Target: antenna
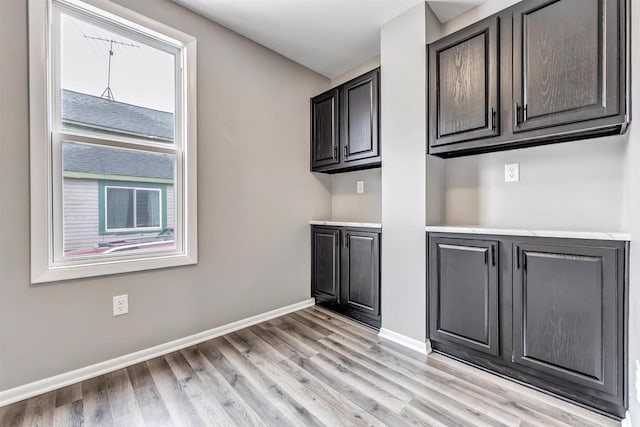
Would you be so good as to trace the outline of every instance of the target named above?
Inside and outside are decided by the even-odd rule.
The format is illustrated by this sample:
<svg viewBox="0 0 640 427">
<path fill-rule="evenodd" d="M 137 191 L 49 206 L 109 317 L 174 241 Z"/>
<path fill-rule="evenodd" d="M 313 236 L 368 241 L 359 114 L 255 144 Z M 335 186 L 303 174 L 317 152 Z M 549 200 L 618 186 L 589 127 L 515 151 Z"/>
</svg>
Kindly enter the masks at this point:
<svg viewBox="0 0 640 427">
<path fill-rule="evenodd" d="M 111 61 L 114 54 L 113 48 L 114 44 L 119 45 L 136 48 L 139 48 L 140 46 L 130 43 L 122 41 L 112 39 L 108 39 L 99 37 L 89 36 L 83 34 L 84 37 L 88 39 L 109 43 L 108 77 L 107 86 L 100 97 L 112 101 L 116 100 L 110 87 L 111 75 Z"/>
</svg>

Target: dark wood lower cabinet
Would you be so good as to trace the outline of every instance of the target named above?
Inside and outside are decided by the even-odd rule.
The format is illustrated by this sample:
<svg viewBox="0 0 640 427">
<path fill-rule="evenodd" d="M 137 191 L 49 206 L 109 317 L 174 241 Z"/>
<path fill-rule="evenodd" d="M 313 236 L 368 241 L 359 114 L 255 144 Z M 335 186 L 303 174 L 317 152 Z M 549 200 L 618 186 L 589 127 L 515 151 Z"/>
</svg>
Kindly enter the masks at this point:
<svg viewBox="0 0 640 427">
<path fill-rule="evenodd" d="M 312 226 L 312 296 L 316 298 L 317 303 L 375 328 L 380 328 L 380 230 L 369 229 L 317 226 Z"/>
<path fill-rule="evenodd" d="M 498 278 L 495 254 L 497 242 L 477 240 L 442 239 L 433 240 L 432 254 L 434 267 L 431 271 L 429 298 L 433 303 L 430 312 L 430 335 L 439 340 L 497 356 L 499 352 L 498 339 Z"/>
<path fill-rule="evenodd" d="M 504 375 L 617 418 L 623 418 L 628 405 L 626 340 L 627 332 L 627 242 L 500 236 L 489 236 L 429 233 L 428 278 L 428 328 L 430 341 L 434 349 L 475 365 Z"/>
</svg>

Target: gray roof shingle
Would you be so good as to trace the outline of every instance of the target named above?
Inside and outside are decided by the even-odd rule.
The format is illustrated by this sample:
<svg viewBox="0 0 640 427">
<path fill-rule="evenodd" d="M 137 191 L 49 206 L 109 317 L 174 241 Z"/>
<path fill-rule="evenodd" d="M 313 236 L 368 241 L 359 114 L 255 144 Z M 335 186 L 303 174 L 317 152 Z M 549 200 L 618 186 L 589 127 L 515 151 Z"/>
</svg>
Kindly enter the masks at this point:
<svg viewBox="0 0 640 427">
<path fill-rule="evenodd" d="M 136 177 L 174 179 L 174 159 L 168 156 L 92 145 L 65 142 L 62 147 L 63 157 L 63 170 L 69 172 L 76 172 L 106 175 L 116 175 Z"/>
<path fill-rule="evenodd" d="M 173 114 L 101 98 L 68 90 L 62 90 L 62 120 L 77 126 L 99 127 L 115 130 L 119 132 L 150 136 L 167 140 L 173 140 L 174 132 L 174 118 Z M 108 175 L 117 175 L 135 177 L 174 179 L 174 159 L 168 156 L 78 143 L 65 142 L 62 147 L 64 171 Z"/>
<path fill-rule="evenodd" d="M 62 94 L 62 119 L 70 124 L 81 126 L 99 127 L 114 130 L 120 132 L 147 136 L 172 141 L 174 137 L 174 117 L 173 113 L 155 110 L 125 103 L 113 101 L 90 95 L 63 89 Z"/>
</svg>

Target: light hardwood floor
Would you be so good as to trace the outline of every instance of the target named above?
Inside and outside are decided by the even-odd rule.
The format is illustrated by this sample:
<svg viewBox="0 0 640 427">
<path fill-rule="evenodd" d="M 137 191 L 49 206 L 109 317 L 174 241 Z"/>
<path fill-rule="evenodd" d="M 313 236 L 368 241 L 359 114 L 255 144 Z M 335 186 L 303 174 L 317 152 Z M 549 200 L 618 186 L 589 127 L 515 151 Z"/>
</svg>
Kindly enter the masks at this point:
<svg viewBox="0 0 640 427">
<path fill-rule="evenodd" d="M 439 355 L 419 356 L 388 342 L 381 342 L 374 331 L 315 306 L 184 350 L 17 403 L 0 409 L 0 426 L 234 426 L 408 426 L 612 426 L 620 424 L 607 418 Z"/>
</svg>

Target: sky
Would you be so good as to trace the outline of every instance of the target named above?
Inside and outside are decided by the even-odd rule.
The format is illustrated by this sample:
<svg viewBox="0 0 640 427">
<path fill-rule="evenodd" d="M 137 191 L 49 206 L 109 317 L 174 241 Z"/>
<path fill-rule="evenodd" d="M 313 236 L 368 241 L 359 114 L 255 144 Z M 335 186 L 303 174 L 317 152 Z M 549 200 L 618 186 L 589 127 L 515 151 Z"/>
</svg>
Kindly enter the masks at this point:
<svg viewBox="0 0 640 427">
<path fill-rule="evenodd" d="M 70 16 L 62 15 L 61 69 L 61 82 L 62 88 L 100 97 L 107 86 L 109 47 L 109 43 L 85 38 L 89 36 L 115 40 L 136 45 L 137 47 L 114 45 L 111 70 L 111 89 L 116 101 L 127 103 L 168 112 L 175 112 L 174 89 L 174 56 L 112 32 L 100 28 Z"/>
</svg>

